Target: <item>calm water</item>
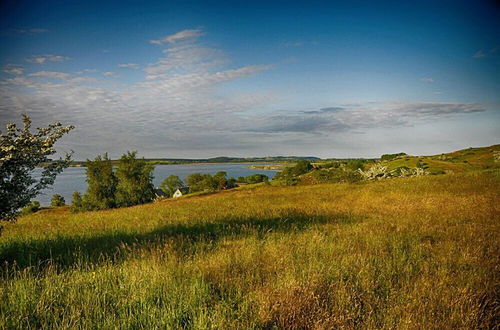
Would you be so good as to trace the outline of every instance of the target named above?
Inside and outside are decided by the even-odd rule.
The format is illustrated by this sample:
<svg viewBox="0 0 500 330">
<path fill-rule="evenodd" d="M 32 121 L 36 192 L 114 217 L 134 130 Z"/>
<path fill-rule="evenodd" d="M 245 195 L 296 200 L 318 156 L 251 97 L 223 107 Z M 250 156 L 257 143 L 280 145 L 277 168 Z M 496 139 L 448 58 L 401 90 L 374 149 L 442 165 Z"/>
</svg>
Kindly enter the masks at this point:
<svg viewBox="0 0 500 330">
<path fill-rule="evenodd" d="M 155 165 L 153 184 L 157 188 L 163 180 L 170 175 L 178 175 L 183 181 L 190 173 L 207 173 L 214 174 L 220 171 L 226 171 L 229 178 L 230 177 L 246 176 L 258 173 L 267 175 L 271 179 L 277 171 L 270 170 L 252 169 L 246 167 L 250 164 L 191 164 L 187 165 Z M 85 167 L 69 167 L 62 173 L 58 175 L 54 185 L 50 188 L 45 190 L 34 199 L 39 201 L 44 206 L 50 205 L 50 200 L 53 194 L 59 194 L 63 196 L 67 204 L 71 204 L 71 198 L 74 191 L 78 191 L 83 194 L 86 190 L 87 186 L 86 181 Z M 35 178 L 40 175 L 42 169 L 35 169 Z"/>
</svg>

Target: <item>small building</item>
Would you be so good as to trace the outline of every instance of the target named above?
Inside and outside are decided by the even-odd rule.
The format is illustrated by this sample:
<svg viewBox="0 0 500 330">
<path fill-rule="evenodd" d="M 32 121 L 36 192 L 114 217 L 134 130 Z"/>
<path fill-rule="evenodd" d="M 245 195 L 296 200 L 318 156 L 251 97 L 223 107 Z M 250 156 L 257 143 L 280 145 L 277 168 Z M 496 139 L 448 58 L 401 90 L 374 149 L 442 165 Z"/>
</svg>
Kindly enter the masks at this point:
<svg viewBox="0 0 500 330">
<path fill-rule="evenodd" d="M 155 196 L 156 199 L 167 198 L 168 196 L 168 194 L 163 191 L 163 190 L 159 188 L 155 188 L 154 190 Z"/>
<path fill-rule="evenodd" d="M 187 187 L 182 187 L 184 188 L 180 188 L 176 190 L 172 196 L 174 198 L 180 197 L 184 194 L 186 194 L 189 190 L 189 188 Z"/>
</svg>

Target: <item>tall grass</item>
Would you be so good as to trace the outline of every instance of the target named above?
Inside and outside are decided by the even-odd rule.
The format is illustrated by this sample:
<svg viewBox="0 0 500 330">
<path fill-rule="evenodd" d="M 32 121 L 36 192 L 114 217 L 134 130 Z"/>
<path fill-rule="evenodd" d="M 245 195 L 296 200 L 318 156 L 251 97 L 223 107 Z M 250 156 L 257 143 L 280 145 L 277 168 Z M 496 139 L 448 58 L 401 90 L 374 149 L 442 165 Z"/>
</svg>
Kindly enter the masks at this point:
<svg viewBox="0 0 500 330">
<path fill-rule="evenodd" d="M 22 218 L 15 224 L 7 226 L 0 238 L 0 256 L 2 263 L 0 283 L 0 328 L 27 327 L 56 328 L 297 328 L 488 328 L 497 325 L 499 310 L 499 201 L 500 182 L 498 172 L 479 172 L 466 174 L 391 180 L 362 184 L 337 184 L 291 187 L 263 187 L 167 201 L 124 209 L 74 214 L 63 208 L 39 212 Z"/>
</svg>

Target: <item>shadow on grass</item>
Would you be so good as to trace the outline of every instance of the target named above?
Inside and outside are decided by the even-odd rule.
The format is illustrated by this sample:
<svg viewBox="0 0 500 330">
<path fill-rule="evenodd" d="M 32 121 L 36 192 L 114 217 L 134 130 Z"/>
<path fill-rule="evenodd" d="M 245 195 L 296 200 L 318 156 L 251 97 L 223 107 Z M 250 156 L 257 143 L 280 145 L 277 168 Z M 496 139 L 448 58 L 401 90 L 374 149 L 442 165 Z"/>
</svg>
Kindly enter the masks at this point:
<svg viewBox="0 0 500 330">
<path fill-rule="evenodd" d="M 3 269 L 2 276 L 8 276 L 10 272 L 31 268 L 35 271 L 41 271 L 49 266 L 62 270 L 77 267 L 85 267 L 85 264 L 98 264 L 104 262 L 119 262 L 139 249 L 154 247 L 159 244 L 172 243 L 175 253 L 184 256 L 188 256 L 207 248 L 216 247 L 219 240 L 225 237 L 243 237 L 253 235 L 261 238 L 272 232 L 290 232 L 303 230 L 315 225 L 329 223 L 350 224 L 362 221 L 362 218 L 345 215 L 330 217 L 306 214 L 295 210 L 283 212 L 280 216 L 269 218 L 228 218 L 209 223 L 166 225 L 148 233 L 112 232 L 101 233 L 91 237 L 65 236 L 41 240 L 8 242 L 4 246 L 0 246 L 0 264 Z"/>
</svg>

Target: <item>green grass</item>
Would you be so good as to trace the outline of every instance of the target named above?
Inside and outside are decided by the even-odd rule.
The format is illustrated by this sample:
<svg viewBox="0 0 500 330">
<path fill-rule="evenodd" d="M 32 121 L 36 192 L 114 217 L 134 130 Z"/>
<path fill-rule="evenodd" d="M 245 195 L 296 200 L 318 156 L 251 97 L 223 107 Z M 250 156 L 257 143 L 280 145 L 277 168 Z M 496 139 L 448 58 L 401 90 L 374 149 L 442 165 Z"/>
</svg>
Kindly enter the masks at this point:
<svg viewBox="0 0 500 330">
<path fill-rule="evenodd" d="M 259 186 L 207 195 L 191 196 L 123 209 L 73 214 L 65 207 L 48 209 L 20 218 L 17 223 L 7 225 L 0 239 L 0 328 L 194 328 L 198 329 L 257 328 L 403 328 L 420 329 L 491 328 L 497 325 L 499 288 L 499 207 L 500 175 L 498 171 L 477 171 L 466 173 L 389 180 L 358 184 L 332 184 L 290 187 Z"/>
<path fill-rule="evenodd" d="M 459 173 L 474 170 L 479 170 L 491 168 L 499 168 L 499 163 L 495 159 L 495 153 L 500 153 L 500 145 L 494 145 L 489 147 L 474 148 L 470 148 L 444 154 L 431 156 L 401 156 L 393 160 L 385 162 L 389 170 L 392 170 L 402 166 L 412 168 L 416 166 L 418 162 L 423 163 L 429 173 L 439 173 L 443 172 L 454 173 Z"/>
</svg>

